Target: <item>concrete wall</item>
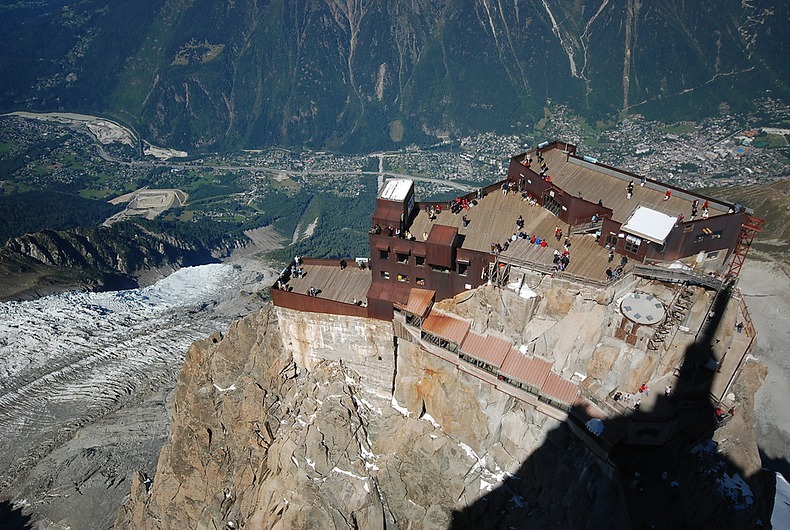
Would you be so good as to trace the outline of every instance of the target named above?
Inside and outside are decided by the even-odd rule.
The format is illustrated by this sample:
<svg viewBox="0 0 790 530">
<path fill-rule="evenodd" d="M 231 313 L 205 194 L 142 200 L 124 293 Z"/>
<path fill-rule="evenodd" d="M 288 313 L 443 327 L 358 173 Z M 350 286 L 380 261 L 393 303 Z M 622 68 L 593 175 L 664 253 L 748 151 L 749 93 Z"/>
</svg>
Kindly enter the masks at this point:
<svg viewBox="0 0 790 530">
<path fill-rule="evenodd" d="M 315 313 L 276 307 L 279 327 L 284 347 L 292 356 L 299 369 L 310 371 L 322 360 L 340 361 L 359 374 L 362 384 L 375 394 L 389 402 L 394 377 L 395 365 L 394 333 L 392 323 L 370 318 Z"/>
</svg>

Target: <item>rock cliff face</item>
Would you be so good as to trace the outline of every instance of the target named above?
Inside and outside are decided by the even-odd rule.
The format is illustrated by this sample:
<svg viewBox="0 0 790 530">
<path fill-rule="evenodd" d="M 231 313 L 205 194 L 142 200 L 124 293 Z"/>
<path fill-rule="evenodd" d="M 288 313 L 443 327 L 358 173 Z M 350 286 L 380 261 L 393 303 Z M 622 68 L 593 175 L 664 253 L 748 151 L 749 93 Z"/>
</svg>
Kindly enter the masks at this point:
<svg viewBox="0 0 790 530">
<path fill-rule="evenodd" d="M 162 452 L 152 484 L 139 474 L 133 481 L 131 500 L 119 511 L 116 528 L 479 528 L 484 527 L 621 528 L 629 526 L 626 502 L 645 502 L 617 488 L 617 473 L 634 473 L 632 468 L 616 471 L 591 453 L 565 425 L 506 395 L 405 340 L 395 340 L 391 324 L 361 318 L 308 314 L 268 307 L 235 323 L 224 337 L 217 335 L 191 346 L 179 381 L 169 440 Z M 510 337 L 514 344 L 555 359 L 554 370 L 569 378 L 575 371 L 586 375 L 587 391 L 593 394 L 610 385 L 663 374 L 671 363 L 613 337 L 621 325 L 615 306 L 616 293 L 588 290 L 549 277 L 534 286 L 540 295 L 527 300 L 512 292 L 483 287 L 437 305 L 472 320 L 475 330 Z M 698 478 L 693 456 L 687 456 L 687 473 L 677 469 L 679 480 L 701 485 L 691 490 L 695 500 L 683 512 L 699 521 L 727 524 L 728 505 L 710 474 Z M 741 436 L 752 449 L 744 451 L 726 445 L 734 435 L 721 430 L 719 453 L 739 454 L 736 460 L 746 478 L 760 469 L 753 437 Z M 752 394 L 760 381 L 733 389 L 749 414 Z M 700 289 L 692 295 L 705 307 L 706 290 Z M 660 294 L 661 285 L 645 284 L 638 288 Z M 754 511 L 745 510 L 739 521 L 754 520 Z M 647 341 L 647 336 L 633 330 L 633 342 Z M 755 374 L 755 366 L 747 363 L 744 373 Z M 666 351 L 664 357 L 672 359 L 678 352 Z M 699 506 L 713 507 L 701 514 Z"/>
<path fill-rule="evenodd" d="M 119 512 L 116 528 L 152 528 L 445 528 L 453 522 L 453 512 L 472 504 L 503 483 L 512 494 L 472 517 L 502 517 L 502 525 L 528 513 L 537 526 L 622 527 L 622 509 L 617 509 L 618 497 L 608 471 L 558 422 L 533 411 L 406 343 L 399 345 L 394 390 L 389 403 L 382 399 L 381 388 L 367 388 L 343 361 L 319 361 L 308 371 L 297 367 L 290 352 L 284 348 L 274 309 L 267 308 L 236 323 L 224 337 L 215 336 L 194 345 L 188 353 L 179 383 L 170 438 L 162 452 L 152 485 L 139 475 L 133 482 L 131 501 Z"/>
<path fill-rule="evenodd" d="M 0 270 L 6 278 L 0 289 L 0 298 L 26 297 L 32 292 L 40 292 L 44 294 L 58 290 L 54 285 L 70 288 L 86 287 L 95 290 L 131 288 L 137 285 L 137 278 L 148 271 L 160 268 L 172 270 L 182 266 L 204 264 L 214 261 L 210 250 L 198 244 L 184 242 L 165 234 L 156 233 L 131 225 L 92 229 L 77 229 L 69 231 L 48 230 L 9 239 L 0 250 Z"/>
<path fill-rule="evenodd" d="M 282 308 L 277 308 L 279 330 L 283 338 L 285 350 L 290 353 L 298 366 L 310 371 L 323 360 L 342 361 L 344 366 L 357 374 L 364 388 L 386 404 L 390 401 L 395 371 L 395 359 L 391 323 L 374 320 L 337 315 L 329 315 L 304 312 Z"/>
</svg>

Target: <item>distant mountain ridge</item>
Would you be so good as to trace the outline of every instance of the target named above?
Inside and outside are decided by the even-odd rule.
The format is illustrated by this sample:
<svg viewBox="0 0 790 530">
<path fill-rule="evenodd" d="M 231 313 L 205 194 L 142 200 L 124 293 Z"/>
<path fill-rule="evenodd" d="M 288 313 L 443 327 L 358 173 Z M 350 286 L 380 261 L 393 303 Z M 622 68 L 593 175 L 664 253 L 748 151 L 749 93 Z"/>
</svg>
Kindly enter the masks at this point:
<svg viewBox="0 0 790 530">
<path fill-rule="evenodd" d="M 36 297 L 69 289 L 112 290 L 137 287 L 139 278 L 147 273 L 160 269 L 169 272 L 184 266 L 198 265 L 217 261 L 210 250 L 197 241 L 184 241 L 172 236 L 147 230 L 132 223 L 122 223 L 113 227 L 82 228 L 66 231 L 45 230 L 9 239 L 0 249 L 0 274 L 4 279 L 0 291 L 0 300 Z"/>
<path fill-rule="evenodd" d="M 714 115 L 722 109 L 748 110 L 754 98 L 766 95 L 787 98 L 790 64 L 786 59 L 790 4 L 776 0 L 678 2 L 531 0 L 521 2 L 394 0 L 379 2 L 326 0 L 259 3 L 248 0 L 155 0 L 143 3 L 121 0 L 108 4 L 92 0 L 71 4 L 61 0 L 14 4 L 0 8 L 3 18 L 0 93 L 0 110 L 71 110 L 108 114 L 134 125 L 145 139 L 188 150 L 291 145 L 356 151 L 397 146 L 447 134 L 458 136 L 479 131 L 518 132 L 539 120 L 548 101 L 564 103 L 592 121 L 624 110 L 667 120 Z"/>
</svg>

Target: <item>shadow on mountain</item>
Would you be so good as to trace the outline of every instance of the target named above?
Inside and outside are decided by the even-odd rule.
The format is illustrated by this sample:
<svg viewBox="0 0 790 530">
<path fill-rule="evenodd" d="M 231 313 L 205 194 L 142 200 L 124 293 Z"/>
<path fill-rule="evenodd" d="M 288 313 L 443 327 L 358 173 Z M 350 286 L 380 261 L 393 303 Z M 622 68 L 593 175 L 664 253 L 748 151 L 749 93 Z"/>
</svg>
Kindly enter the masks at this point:
<svg viewBox="0 0 790 530">
<path fill-rule="evenodd" d="M 777 472 L 783 475 L 786 480 L 790 481 L 790 463 L 786 458 L 771 457 L 766 454 L 761 447 L 758 447 L 761 460 L 764 467 L 774 472 Z"/>
<path fill-rule="evenodd" d="M 0 530 L 26 530 L 32 528 L 32 521 L 30 515 L 24 515 L 22 509 L 18 507 L 14 507 L 12 503 L 6 500 L 0 501 Z"/>
<path fill-rule="evenodd" d="M 731 285 L 718 293 L 708 318 L 694 342 L 686 349 L 675 386 L 668 395 L 660 395 L 651 411 L 633 410 L 627 417 L 604 420 L 604 429 L 626 429 L 631 437 L 625 436 L 612 447 L 606 447 L 601 439 L 588 435 L 592 450 L 570 431 L 586 431 L 572 410 L 568 420 L 548 434 L 543 444 L 510 476 L 489 493 L 452 516 L 451 529 L 606 528 L 706 529 L 711 528 L 769 528 L 775 487 L 774 474 L 767 472 L 750 477 L 725 455 L 719 454 L 711 437 L 718 426 L 728 420 L 728 413 L 717 409 L 711 401 L 710 390 L 715 371 L 706 366 L 712 355 L 711 345 L 731 292 Z M 646 445 L 654 425 L 668 433 L 663 444 Z M 753 498 L 738 494 L 738 479 L 736 473 L 748 480 Z M 715 478 L 727 476 L 724 484 Z M 732 496 L 724 498 L 722 490 Z"/>
</svg>

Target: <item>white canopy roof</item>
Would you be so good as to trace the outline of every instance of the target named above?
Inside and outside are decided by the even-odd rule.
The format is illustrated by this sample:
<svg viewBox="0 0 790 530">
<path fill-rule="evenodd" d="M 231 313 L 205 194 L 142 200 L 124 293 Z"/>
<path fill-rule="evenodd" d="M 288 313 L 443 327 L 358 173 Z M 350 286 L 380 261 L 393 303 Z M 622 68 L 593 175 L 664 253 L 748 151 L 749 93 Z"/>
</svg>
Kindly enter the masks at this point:
<svg viewBox="0 0 790 530">
<path fill-rule="evenodd" d="M 385 183 L 381 192 L 379 198 L 392 201 L 404 201 L 408 195 L 408 193 L 412 186 L 413 181 L 409 179 L 388 179 Z"/>
<path fill-rule="evenodd" d="M 622 227 L 623 231 L 659 244 L 663 244 L 677 221 L 677 218 L 665 214 L 651 209 L 644 206 L 638 206 L 627 221 Z"/>
</svg>

